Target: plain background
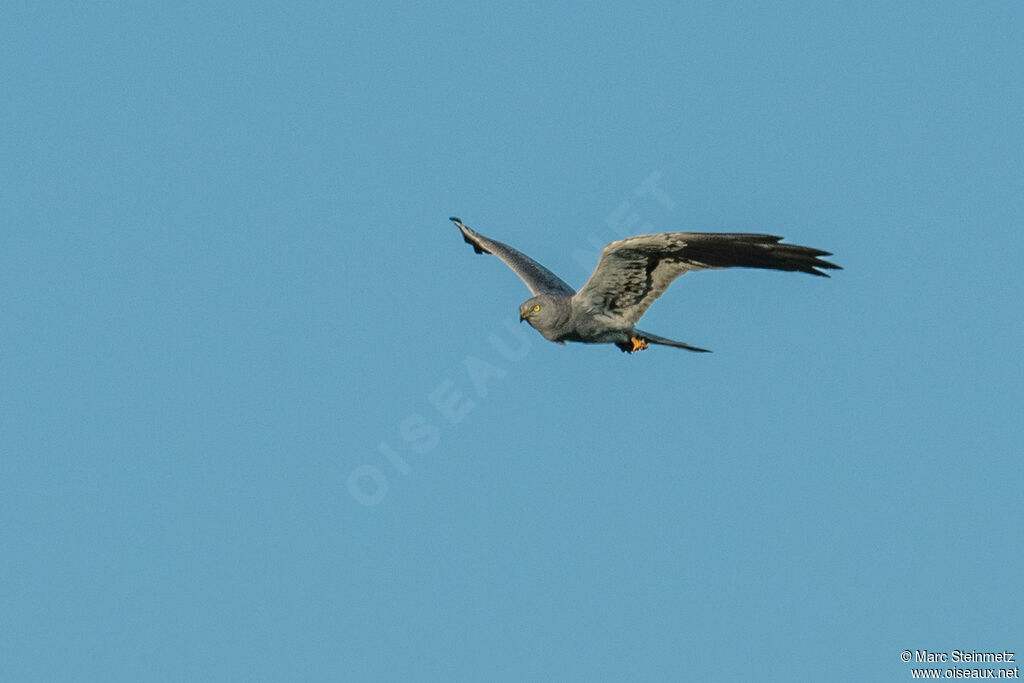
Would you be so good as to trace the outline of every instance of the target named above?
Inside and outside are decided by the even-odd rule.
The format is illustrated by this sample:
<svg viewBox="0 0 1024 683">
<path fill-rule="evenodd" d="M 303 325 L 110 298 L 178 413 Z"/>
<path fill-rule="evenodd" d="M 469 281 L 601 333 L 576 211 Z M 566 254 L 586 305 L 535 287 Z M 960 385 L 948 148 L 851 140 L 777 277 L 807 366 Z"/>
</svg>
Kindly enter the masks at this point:
<svg viewBox="0 0 1024 683">
<path fill-rule="evenodd" d="M 1024 651 L 1022 525 L 1024 379 L 1020 260 L 1024 239 L 1024 10 L 1019 2 L 565 3 L 550 7 L 464 3 L 11 2 L 0 28 L 0 677 L 4 680 L 908 680 L 902 649 Z M 622 234 L 669 230 L 766 232 L 836 253 L 834 278 L 739 270 L 686 275 L 643 319 L 647 330 L 715 350 L 702 356 L 664 347 L 627 357 L 612 346 L 552 345 L 515 319 L 527 289 L 495 258 L 475 255 L 447 220 L 450 215 L 537 258 L 576 287 L 586 280 L 600 246 Z"/>
</svg>

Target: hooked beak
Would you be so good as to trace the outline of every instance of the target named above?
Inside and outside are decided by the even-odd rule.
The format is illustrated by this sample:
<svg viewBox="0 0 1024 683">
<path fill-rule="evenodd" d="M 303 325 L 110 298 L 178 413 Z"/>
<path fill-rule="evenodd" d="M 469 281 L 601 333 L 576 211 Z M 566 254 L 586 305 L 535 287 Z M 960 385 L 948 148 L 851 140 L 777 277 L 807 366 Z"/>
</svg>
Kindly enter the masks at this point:
<svg viewBox="0 0 1024 683">
<path fill-rule="evenodd" d="M 521 312 L 520 311 L 519 318 L 520 323 L 521 323 L 526 320 L 526 316 Z"/>
</svg>

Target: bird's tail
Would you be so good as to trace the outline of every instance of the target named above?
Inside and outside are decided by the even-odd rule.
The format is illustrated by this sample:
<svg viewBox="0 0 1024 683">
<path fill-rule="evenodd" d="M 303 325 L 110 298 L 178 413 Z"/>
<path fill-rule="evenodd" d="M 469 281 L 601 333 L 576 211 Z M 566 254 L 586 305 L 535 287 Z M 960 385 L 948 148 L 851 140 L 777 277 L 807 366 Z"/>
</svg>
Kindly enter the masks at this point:
<svg viewBox="0 0 1024 683">
<path fill-rule="evenodd" d="M 710 350 L 690 345 L 686 343 L 662 337 L 638 330 L 634 330 L 635 335 L 650 343 L 664 345 L 684 349 L 695 352 L 710 352 Z"/>
</svg>

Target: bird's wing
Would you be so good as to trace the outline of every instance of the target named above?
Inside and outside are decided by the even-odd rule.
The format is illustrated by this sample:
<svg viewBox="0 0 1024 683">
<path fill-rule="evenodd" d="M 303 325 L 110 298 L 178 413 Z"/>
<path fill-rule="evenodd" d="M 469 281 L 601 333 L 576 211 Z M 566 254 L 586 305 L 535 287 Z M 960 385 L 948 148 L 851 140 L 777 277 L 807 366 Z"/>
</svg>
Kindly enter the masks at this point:
<svg viewBox="0 0 1024 683">
<path fill-rule="evenodd" d="M 512 247 L 479 234 L 463 224 L 458 217 L 449 218 L 460 230 L 466 242 L 473 246 L 475 253 L 488 253 L 496 256 L 512 269 L 527 286 L 533 295 L 543 294 L 557 294 L 571 296 L 576 291 L 542 265 Z"/>
<path fill-rule="evenodd" d="M 691 270 L 736 267 L 762 268 L 803 272 L 821 276 L 828 276 L 818 268 L 835 269 L 841 268 L 818 257 L 831 255 L 821 250 L 796 245 L 780 244 L 781 237 L 759 234 L 729 233 L 692 233 L 678 232 L 635 236 L 609 243 L 603 250 L 596 268 L 588 281 L 573 298 L 575 303 L 596 314 L 616 318 L 618 323 L 633 325 L 676 278 Z"/>
</svg>

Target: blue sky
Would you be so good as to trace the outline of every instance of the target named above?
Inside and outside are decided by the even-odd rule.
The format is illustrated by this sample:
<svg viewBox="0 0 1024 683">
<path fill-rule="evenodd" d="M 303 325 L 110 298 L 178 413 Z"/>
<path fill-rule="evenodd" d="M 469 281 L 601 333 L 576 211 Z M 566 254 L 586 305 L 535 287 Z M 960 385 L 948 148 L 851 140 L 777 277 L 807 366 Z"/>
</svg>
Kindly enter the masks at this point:
<svg viewBox="0 0 1024 683">
<path fill-rule="evenodd" d="M 1024 10 L 1019 3 L 570 3 L 548 8 L 450 3 L 41 3 L 9 4 L 0 31 L 0 545 L 0 678 L 7 680 L 905 680 L 901 650 L 1024 650 L 1022 524 L 1024 377 L 1019 256 L 1024 245 Z M 587 279 L 599 246 L 625 233 L 672 230 L 765 232 L 833 252 L 844 269 L 828 280 L 787 273 L 738 270 L 687 275 L 647 313 L 644 329 L 715 350 L 701 355 L 660 347 L 630 357 L 609 346 L 552 345 L 515 319 L 527 289 L 494 258 L 473 255 L 447 216 L 530 253 L 576 287 Z"/>
</svg>

